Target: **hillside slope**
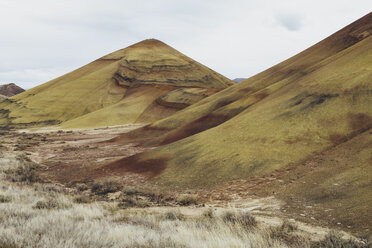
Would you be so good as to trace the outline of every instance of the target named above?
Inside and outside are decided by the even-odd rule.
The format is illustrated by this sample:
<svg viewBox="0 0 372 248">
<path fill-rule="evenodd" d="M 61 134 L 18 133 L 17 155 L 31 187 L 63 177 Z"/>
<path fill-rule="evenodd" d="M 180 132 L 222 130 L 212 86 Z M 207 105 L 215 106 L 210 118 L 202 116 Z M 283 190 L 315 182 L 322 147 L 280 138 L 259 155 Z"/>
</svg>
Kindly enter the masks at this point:
<svg viewBox="0 0 372 248">
<path fill-rule="evenodd" d="M 233 84 L 230 80 L 187 57 L 164 43 L 157 40 L 151 39 L 133 45 L 105 56 L 79 69 L 11 98 L 7 102 L 0 105 L 3 115 L 0 119 L 0 124 L 10 126 L 59 124 L 70 121 L 62 126 L 68 128 L 114 125 L 136 122 L 139 117 L 162 95 L 181 88 L 223 89 Z M 179 108 L 165 108 L 160 103 L 157 109 L 153 106 L 151 115 L 146 119 L 140 119 L 144 122 L 148 122 L 163 118 L 179 110 Z M 137 94 L 142 99 L 134 99 Z M 105 110 L 106 106 L 111 109 Z M 209 91 L 210 94 L 215 92 Z"/>
<path fill-rule="evenodd" d="M 168 144 L 136 156 L 116 162 L 105 167 L 114 171 L 137 171 L 147 173 L 157 181 L 164 183 L 179 184 L 187 186 L 206 186 L 229 180 L 249 177 L 266 174 L 289 165 L 299 163 L 308 159 L 315 154 L 324 151 L 344 142 L 372 127 L 372 15 L 371 13 L 301 53 L 251 78 L 200 101 L 192 106 L 164 119 L 115 140 L 121 142 L 138 137 L 139 132 L 156 138 L 149 138 L 148 144 Z M 134 170 L 137 165 L 142 170 Z"/>
<path fill-rule="evenodd" d="M 229 190 L 234 181 L 242 181 L 238 188 L 252 194 L 262 191 L 271 196 L 274 192 L 290 206 L 288 211 L 315 217 L 335 226 L 341 226 L 365 233 L 371 234 L 372 226 L 370 210 L 371 203 L 372 159 L 372 34 L 372 12 L 324 40 L 295 56 L 255 76 L 204 99 L 185 109 L 145 127 L 120 136 L 112 141 L 121 143 L 139 141 L 148 146 L 154 145 L 159 147 L 103 166 L 100 170 L 110 171 L 116 175 L 132 173 L 147 175 L 153 182 L 172 186 L 209 188 L 225 182 Z M 266 177 L 270 179 L 267 184 L 259 183 Z M 256 179 L 254 186 L 249 182 Z"/>
</svg>

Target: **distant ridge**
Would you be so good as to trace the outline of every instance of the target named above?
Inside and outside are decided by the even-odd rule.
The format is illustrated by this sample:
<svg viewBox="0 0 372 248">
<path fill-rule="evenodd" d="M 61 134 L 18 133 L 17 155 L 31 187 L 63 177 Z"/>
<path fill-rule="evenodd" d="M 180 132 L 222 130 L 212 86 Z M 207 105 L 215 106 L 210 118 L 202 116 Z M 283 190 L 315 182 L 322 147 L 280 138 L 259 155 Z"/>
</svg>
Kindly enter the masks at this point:
<svg viewBox="0 0 372 248">
<path fill-rule="evenodd" d="M 3 95 L 9 97 L 16 95 L 25 91 L 25 90 L 13 83 L 8 83 L 10 84 L 4 84 L 0 85 L 0 95 Z"/>
<path fill-rule="evenodd" d="M 240 82 L 245 80 L 248 78 L 236 78 L 231 81 L 233 81 L 237 83 L 241 83 Z"/>
</svg>

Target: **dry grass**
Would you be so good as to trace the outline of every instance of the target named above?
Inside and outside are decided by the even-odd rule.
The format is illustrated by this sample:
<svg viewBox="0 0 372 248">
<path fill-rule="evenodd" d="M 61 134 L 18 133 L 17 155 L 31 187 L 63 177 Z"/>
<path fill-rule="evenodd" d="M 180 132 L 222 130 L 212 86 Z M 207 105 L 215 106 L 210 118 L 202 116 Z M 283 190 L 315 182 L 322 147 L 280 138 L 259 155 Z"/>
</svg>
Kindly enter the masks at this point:
<svg viewBox="0 0 372 248">
<path fill-rule="evenodd" d="M 24 161 L 9 153 L 3 153 L 0 159 L 0 193 L 1 199 L 9 199 L 0 204 L 0 248 L 37 247 L 87 247 L 91 248 L 98 247 L 198 247 L 274 247 L 310 247 L 311 243 L 304 238 L 301 246 L 292 246 L 285 237 L 290 237 L 296 228 L 287 222 L 275 229 L 269 228 L 257 222 L 254 217 L 247 212 L 242 212 L 235 210 L 230 210 L 218 215 L 213 209 L 209 208 L 197 215 L 191 216 L 184 215 L 178 207 L 170 208 L 165 212 L 148 209 L 119 209 L 116 202 L 92 202 L 77 189 L 72 192 L 63 187 L 49 184 L 14 182 L 7 180 L 7 176 L 4 171 L 21 166 Z M 124 188 L 120 201 L 131 199 L 138 201 L 145 195 L 157 199 L 158 194 L 145 193 L 137 189 Z M 312 247 L 323 247 L 331 238 L 327 238 L 319 243 L 314 243 Z M 126 208 L 139 207 L 137 202 L 129 204 Z M 288 236 L 277 235 L 283 231 Z M 371 246 L 354 246 L 366 248 Z"/>
</svg>

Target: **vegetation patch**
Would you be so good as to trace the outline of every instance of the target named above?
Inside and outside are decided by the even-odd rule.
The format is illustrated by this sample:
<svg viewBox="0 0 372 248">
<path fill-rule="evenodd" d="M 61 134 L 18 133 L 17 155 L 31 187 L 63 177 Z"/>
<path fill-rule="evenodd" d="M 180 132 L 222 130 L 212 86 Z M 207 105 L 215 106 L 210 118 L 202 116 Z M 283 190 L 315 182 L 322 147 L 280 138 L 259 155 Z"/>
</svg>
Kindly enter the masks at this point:
<svg viewBox="0 0 372 248">
<path fill-rule="evenodd" d="M 341 234 L 336 232 L 330 232 L 325 238 L 317 242 L 315 242 L 311 244 L 311 248 L 371 248 L 372 246 L 372 242 L 371 242 L 367 240 L 360 240 L 360 241 L 353 239 L 343 239 Z"/>
<path fill-rule="evenodd" d="M 0 203 L 6 203 L 11 202 L 11 197 L 3 195 L 0 195 Z"/>
<path fill-rule="evenodd" d="M 111 181 L 98 182 L 93 184 L 91 188 L 91 191 L 96 194 L 101 195 L 106 195 L 106 194 L 115 192 L 120 191 L 121 187 L 118 182 L 114 181 L 111 180 Z"/>
<path fill-rule="evenodd" d="M 186 194 L 181 196 L 177 199 L 177 203 L 181 205 L 182 206 L 196 205 L 198 203 L 197 198 L 195 195 Z"/>
<path fill-rule="evenodd" d="M 226 211 L 222 216 L 222 220 L 227 223 L 236 224 L 238 224 L 246 228 L 249 228 L 257 226 L 257 222 L 254 216 L 247 212 L 242 212 Z"/>
</svg>

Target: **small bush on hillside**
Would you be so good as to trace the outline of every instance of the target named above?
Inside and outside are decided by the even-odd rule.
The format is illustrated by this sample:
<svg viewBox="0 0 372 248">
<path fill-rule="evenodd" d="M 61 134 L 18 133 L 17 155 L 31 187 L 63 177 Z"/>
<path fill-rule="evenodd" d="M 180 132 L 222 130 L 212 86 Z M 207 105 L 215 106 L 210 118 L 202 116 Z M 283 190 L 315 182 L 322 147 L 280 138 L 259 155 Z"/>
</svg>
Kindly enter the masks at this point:
<svg viewBox="0 0 372 248">
<path fill-rule="evenodd" d="M 11 201 L 11 198 L 8 196 L 0 195 L 0 203 L 7 203 Z"/>
<path fill-rule="evenodd" d="M 182 220 L 184 219 L 184 215 L 179 212 L 173 211 L 169 211 L 164 214 L 164 219 L 169 220 Z"/>
<path fill-rule="evenodd" d="M 68 208 L 68 205 L 65 203 L 58 201 L 54 199 L 50 199 L 46 200 L 41 200 L 36 203 L 33 207 L 35 209 L 44 209 L 48 210 L 55 209 L 63 209 Z"/>
<path fill-rule="evenodd" d="M 105 194 L 116 192 L 120 190 L 120 186 L 117 182 L 113 181 L 108 181 L 104 182 L 99 182 L 92 185 L 91 190 L 92 192 L 97 194 L 100 195 L 107 195 Z"/>
<path fill-rule="evenodd" d="M 289 220 L 285 219 L 280 227 L 281 230 L 287 232 L 293 232 L 298 230 L 298 228 L 296 224 L 295 223 L 291 223 Z"/>
<path fill-rule="evenodd" d="M 78 196 L 74 198 L 74 202 L 79 204 L 83 204 L 90 203 L 91 201 L 89 197 L 87 196 Z"/>
<path fill-rule="evenodd" d="M 209 208 L 203 212 L 203 216 L 206 218 L 213 219 L 215 216 L 214 210 L 211 208 Z"/>
<path fill-rule="evenodd" d="M 254 227 L 257 225 L 257 222 L 254 216 L 253 216 L 247 212 L 240 212 L 238 213 L 230 211 L 226 211 L 222 216 L 223 221 L 227 223 L 238 224 L 242 225 L 242 226 L 247 228 Z"/>
<path fill-rule="evenodd" d="M 30 163 L 29 164 L 20 166 L 15 169 L 10 169 L 5 172 L 7 173 L 9 179 L 14 182 L 27 182 L 29 183 L 42 182 L 42 180 L 38 174 L 37 174 L 36 170 L 38 166 L 36 164 Z"/>
<path fill-rule="evenodd" d="M 177 199 L 177 202 L 182 206 L 196 205 L 197 203 L 197 197 L 193 195 L 183 195 L 181 196 Z"/>
<path fill-rule="evenodd" d="M 8 240 L 3 240 L 0 236 L 0 248 L 16 248 L 20 247 L 18 246 L 12 241 Z"/>
<path fill-rule="evenodd" d="M 347 240 L 343 239 L 341 234 L 334 232 L 330 232 L 324 239 L 317 242 L 313 242 L 311 245 L 311 248 L 372 248 L 372 243 L 367 241 L 358 241 L 354 239 L 349 239 Z"/>
<path fill-rule="evenodd" d="M 75 185 L 78 190 L 81 191 L 85 191 L 89 189 L 89 187 L 84 183 L 78 183 Z"/>
<path fill-rule="evenodd" d="M 278 240 L 283 242 L 292 247 L 298 248 L 307 247 L 309 246 L 308 241 L 304 238 L 294 233 L 298 228 L 295 224 L 288 221 L 289 220 L 284 220 L 281 226 L 275 227 L 270 228 L 269 233 L 270 238 L 274 240 Z"/>
<path fill-rule="evenodd" d="M 140 193 L 140 191 L 132 187 L 125 187 L 122 192 L 123 194 L 129 196 L 136 195 Z"/>
<path fill-rule="evenodd" d="M 142 199 L 137 199 L 133 197 L 129 198 L 123 198 L 119 204 L 118 203 L 118 207 L 124 209 L 137 207 L 138 208 L 150 207 L 149 203 Z"/>
</svg>

